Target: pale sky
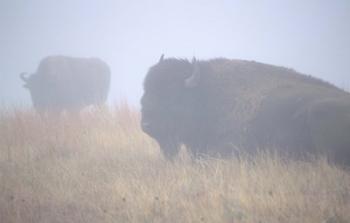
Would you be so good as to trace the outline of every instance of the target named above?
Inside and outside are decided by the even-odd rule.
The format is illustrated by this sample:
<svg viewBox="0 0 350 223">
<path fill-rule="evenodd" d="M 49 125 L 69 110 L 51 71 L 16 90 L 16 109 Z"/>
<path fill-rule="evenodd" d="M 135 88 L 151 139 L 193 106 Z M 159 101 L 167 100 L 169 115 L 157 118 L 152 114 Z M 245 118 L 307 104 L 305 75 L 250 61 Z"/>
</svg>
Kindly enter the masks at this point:
<svg viewBox="0 0 350 223">
<path fill-rule="evenodd" d="M 300 72 L 321 78 L 344 88 L 350 88 L 350 0 L 291 0 L 287 1 L 273 0 L 238 0 L 179 0 L 175 1 L 157 0 L 90 0 L 0 0 L 0 105 L 31 105 L 29 94 L 23 87 L 18 74 L 24 71 L 34 72 L 41 59 L 49 55 L 66 55 L 78 57 L 98 57 L 104 60 L 110 65 L 112 72 L 112 81 L 109 102 L 118 103 L 122 98 L 137 106 L 142 93 L 142 81 L 149 67 L 157 62 L 162 52 L 167 57 L 171 57 L 207 59 L 217 57 L 253 60 L 293 68 Z"/>
</svg>

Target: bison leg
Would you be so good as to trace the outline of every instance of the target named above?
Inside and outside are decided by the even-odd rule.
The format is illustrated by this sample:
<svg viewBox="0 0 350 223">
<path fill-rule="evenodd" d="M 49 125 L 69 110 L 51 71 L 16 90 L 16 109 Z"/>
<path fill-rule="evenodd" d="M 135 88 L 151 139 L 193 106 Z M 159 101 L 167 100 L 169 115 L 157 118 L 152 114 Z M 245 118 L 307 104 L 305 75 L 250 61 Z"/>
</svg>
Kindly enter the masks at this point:
<svg viewBox="0 0 350 223">
<path fill-rule="evenodd" d="M 169 141 L 165 142 L 159 142 L 160 147 L 163 154 L 165 158 L 170 160 L 174 159 L 174 157 L 178 154 L 179 150 L 179 144 L 173 141 Z"/>
</svg>

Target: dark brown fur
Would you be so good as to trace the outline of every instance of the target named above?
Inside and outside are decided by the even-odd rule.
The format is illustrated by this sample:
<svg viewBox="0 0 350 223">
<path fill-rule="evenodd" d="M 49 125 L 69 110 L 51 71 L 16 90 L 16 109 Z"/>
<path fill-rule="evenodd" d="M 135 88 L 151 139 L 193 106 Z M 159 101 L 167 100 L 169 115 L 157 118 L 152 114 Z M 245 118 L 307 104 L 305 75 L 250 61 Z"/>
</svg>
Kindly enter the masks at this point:
<svg viewBox="0 0 350 223">
<path fill-rule="evenodd" d="M 142 109 L 142 123 L 144 131 L 157 140 L 166 156 L 173 157 L 178 151 L 179 145 L 184 144 L 196 154 L 218 154 L 222 156 L 230 155 L 238 149 L 253 153 L 258 149 L 276 149 L 281 152 L 298 157 L 304 154 L 327 154 L 334 162 L 350 164 L 350 95 L 334 86 L 318 79 L 298 73 L 290 69 L 256 62 L 240 60 L 216 59 L 192 63 L 188 61 L 170 58 L 162 61 L 151 67 L 145 79 L 144 86 L 144 94 L 141 101 Z M 185 80 L 191 76 L 197 66 L 200 77 L 194 87 L 188 87 Z"/>
<path fill-rule="evenodd" d="M 21 77 L 25 82 L 24 86 L 30 91 L 34 107 L 38 112 L 49 111 L 60 112 L 64 110 L 71 111 L 78 111 L 85 106 L 102 104 L 106 101 L 109 89 L 110 79 L 110 70 L 107 64 L 99 59 L 95 58 L 75 58 L 63 56 L 50 56 L 43 59 L 40 63 L 36 72 L 27 78 L 22 73 Z"/>
</svg>

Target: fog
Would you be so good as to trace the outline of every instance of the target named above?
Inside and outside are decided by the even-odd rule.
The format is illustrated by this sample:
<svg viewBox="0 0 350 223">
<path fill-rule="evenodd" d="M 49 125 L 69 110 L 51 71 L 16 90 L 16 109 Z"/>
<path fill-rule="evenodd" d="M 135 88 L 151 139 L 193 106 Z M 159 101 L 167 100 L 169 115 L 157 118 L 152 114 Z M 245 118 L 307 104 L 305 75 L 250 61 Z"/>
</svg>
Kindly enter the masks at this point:
<svg viewBox="0 0 350 223">
<path fill-rule="evenodd" d="M 31 105 L 29 94 L 23 87 L 18 74 L 24 71 L 35 72 L 41 59 L 49 55 L 65 55 L 77 57 L 98 57 L 107 62 L 112 69 L 112 79 L 109 103 L 116 103 L 127 99 L 131 104 L 138 105 L 142 92 L 142 81 L 149 67 L 156 63 L 162 53 L 167 57 L 207 59 L 217 57 L 224 57 L 251 60 L 293 68 L 300 72 L 321 78 L 343 88 L 350 87 L 350 25 L 350 1 L 293 0 L 289 1 L 277 1 L 191 0 L 166 1 L 162 0 L 125 1 L 115 0 L 94 1 L 78 0 L 74 1 L 68 0 L 57 1 L 49 0 L 0 0 L 0 104 L 12 106 L 23 105 Z"/>
</svg>

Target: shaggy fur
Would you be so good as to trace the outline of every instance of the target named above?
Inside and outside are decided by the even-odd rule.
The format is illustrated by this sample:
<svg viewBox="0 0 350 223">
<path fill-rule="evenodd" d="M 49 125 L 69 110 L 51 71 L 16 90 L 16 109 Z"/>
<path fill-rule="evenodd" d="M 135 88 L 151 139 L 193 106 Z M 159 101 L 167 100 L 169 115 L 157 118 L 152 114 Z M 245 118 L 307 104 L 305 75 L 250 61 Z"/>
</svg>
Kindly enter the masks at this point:
<svg viewBox="0 0 350 223">
<path fill-rule="evenodd" d="M 79 110 L 85 106 L 103 104 L 106 100 L 108 94 L 110 81 L 110 70 L 107 64 L 96 58 L 75 58 L 63 56 L 51 56 L 43 59 L 40 63 L 36 72 L 27 78 L 22 78 L 25 82 L 24 88 L 25 87 L 29 89 L 35 109 L 41 112 L 44 111 L 52 111 L 59 112 L 65 110 L 71 111 L 74 110 Z"/>
<path fill-rule="evenodd" d="M 284 153 L 299 157 L 303 154 L 319 152 L 326 154 L 337 162 L 350 164 L 350 94 L 330 84 L 318 79 L 298 73 L 291 69 L 250 61 L 239 60 L 217 59 L 192 63 L 187 60 L 170 58 L 159 62 L 150 69 L 144 81 L 144 94 L 141 100 L 142 110 L 142 126 L 144 131 L 158 141 L 164 154 L 168 157 L 172 157 L 177 154 L 180 145 L 184 144 L 196 154 L 218 154 L 222 156 L 229 155 L 240 149 L 250 153 L 255 153 L 257 149 L 273 148 Z M 199 69 L 200 77 L 195 87 L 186 87 L 185 80 L 191 76 L 196 65 Z"/>
</svg>

